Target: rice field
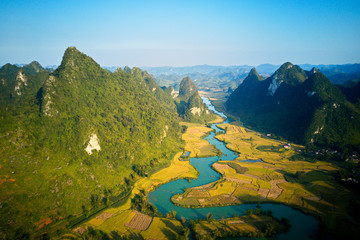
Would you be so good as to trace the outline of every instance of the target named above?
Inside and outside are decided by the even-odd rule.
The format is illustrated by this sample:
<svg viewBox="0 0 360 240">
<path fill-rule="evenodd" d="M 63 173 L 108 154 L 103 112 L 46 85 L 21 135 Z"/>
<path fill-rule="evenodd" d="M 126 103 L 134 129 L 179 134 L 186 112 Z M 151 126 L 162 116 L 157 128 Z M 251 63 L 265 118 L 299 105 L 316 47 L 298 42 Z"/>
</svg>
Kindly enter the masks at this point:
<svg viewBox="0 0 360 240">
<path fill-rule="evenodd" d="M 354 195 L 335 181 L 334 175 L 339 169 L 336 165 L 326 162 L 290 161 L 291 157 L 298 153 L 292 149 L 282 149 L 283 142 L 266 138 L 255 132 L 244 128 L 238 124 L 223 124 L 219 126 L 227 131 L 226 134 L 216 135 L 218 139 L 227 143 L 229 148 L 240 153 L 238 159 L 233 161 L 229 166 L 229 161 L 222 161 L 215 163 L 211 166 L 223 176 L 220 180 L 203 186 L 187 189 L 184 193 L 173 196 L 172 200 L 175 204 L 190 207 L 197 207 L 227 205 L 239 204 L 249 202 L 264 202 L 268 201 L 283 203 L 300 208 L 304 211 L 318 215 L 329 229 L 335 229 L 340 221 L 342 227 L 352 226 L 348 217 L 348 209 Z M 138 234 L 145 239 L 175 239 L 181 234 L 182 228 L 180 221 L 155 217 L 150 221 L 142 221 L 130 208 L 130 198 L 125 204 L 117 208 L 110 208 L 75 229 L 81 235 L 89 226 L 109 233 L 116 231 L 120 236 L 125 235 Z M 178 178 L 195 178 L 198 174 L 195 168 L 187 161 L 179 161 L 182 153 L 178 153 L 174 158 L 170 166 L 148 177 L 139 179 L 135 184 L 132 192 L 133 196 L 143 190 L 147 193 L 157 186 Z M 189 127 L 183 137 L 186 143 L 185 150 L 191 152 L 192 156 L 206 156 L 217 153 L 208 142 L 202 139 L 211 130 L 203 125 L 183 123 Z M 243 220 L 235 219 L 227 222 L 231 229 L 235 228 L 257 231 L 255 226 L 248 218 L 246 223 L 242 223 Z M 215 220 L 210 223 L 202 221 L 196 227 L 196 232 L 206 234 L 207 229 L 215 229 L 221 227 Z M 247 159 L 260 159 L 264 161 L 253 163 L 240 161 Z M 300 171 L 304 172 L 300 178 L 296 173 Z M 292 146 L 302 150 L 302 146 L 293 145 Z"/>
<path fill-rule="evenodd" d="M 186 122 L 180 124 L 188 127 L 186 131 L 182 136 L 182 138 L 185 142 L 185 151 L 189 151 L 190 153 L 190 157 L 200 157 L 215 156 L 218 154 L 218 150 L 212 145 L 207 141 L 203 139 L 206 136 L 212 131 L 214 131 L 212 129 L 202 124 L 190 123 L 184 123 Z M 220 119 L 216 119 L 215 121 L 220 121 Z"/>
<path fill-rule="evenodd" d="M 133 216 L 129 223 L 124 223 L 125 226 L 132 229 L 143 231 L 147 230 L 150 225 L 152 221 L 152 217 L 149 216 L 136 211 L 133 212 L 135 212 L 135 216 Z"/>
<path fill-rule="evenodd" d="M 251 236 L 260 236 L 264 231 L 264 230 L 268 224 L 274 225 L 274 229 L 279 232 L 284 230 L 284 227 L 277 221 L 270 217 L 262 215 L 251 215 L 249 216 L 244 216 L 231 218 L 227 219 L 206 221 L 208 220 L 202 220 L 196 223 L 194 228 L 197 235 L 203 236 L 206 240 L 206 236 L 213 236 L 217 233 L 221 233 L 221 236 L 227 236 L 232 237 L 239 236 L 237 237 L 244 236 L 242 237 L 249 236 L 247 234 L 251 232 Z"/>
<path fill-rule="evenodd" d="M 150 226 L 146 231 L 142 232 L 141 231 L 141 236 L 145 239 L 175 239 L 179 236 L 181 236 L 182 228 L 180 221 L 155 217 L 154 217 L 152 222 Z"/>
<path fill-rule="evenodd" d="M 340 169 L 337 165 L 330 162 L 318 161 L 314 163 L 301 156 L 296 159 L 305 159 L 294 161 L 292 157 L 300 155 L 294 149 L 303 149 L 303 146 L 292 144 L 292 149 L 286 149 L 282 146 L 287 143 L 265 137 L 258 133 L 244 128 L 240 124 L 234 123 L 218 125 L 227 132 L 216 136 L 216 138 L 226 143 L 228 148 L 239 153 L 238 159 L 231 162 L 221 161 L 213 164 L 212 167 L 222 175 L 222 179 L 202 189 L 210 194 L 207 198 L 205 192 L 201 197 L 193 193 L 194 189 L 186 189 L 185 193 L 171 200 L 178 205 L 187 207 L 216 206 L 252 202 L 277 202 L 300 208 L 304 211 L 319 216 L 328 228 L 337 231 L 336 225 L 340 222 L 345 227 L 345 222 L 354 229 L 356 228 L 349 217 L 349 206 L 354 200 L 354 194 L 336 181 L 335 176 Z M 263 161 L 254 163 L 241 161 L 249 159 L 260 159 Z M 234 163 L 240 166 L 234 168 Z"/>
</svg>

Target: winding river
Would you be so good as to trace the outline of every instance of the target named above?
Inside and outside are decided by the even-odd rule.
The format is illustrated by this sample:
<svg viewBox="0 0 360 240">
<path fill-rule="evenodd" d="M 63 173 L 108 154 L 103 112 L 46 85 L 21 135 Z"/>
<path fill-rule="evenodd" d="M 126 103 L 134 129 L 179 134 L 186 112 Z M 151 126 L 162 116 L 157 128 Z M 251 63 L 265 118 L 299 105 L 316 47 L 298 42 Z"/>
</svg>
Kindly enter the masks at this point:
<svg viewBox="0 0 360 240">
<path fill-rule="evenodd" d="M 205 219 L 207 214 L 211 213 L 214 219 L 228 218 L 237 215 L 245 215 L 245 211 L 250 208 L 254 210 L 258 204 L 244 204 L 232 206 L 227 206 L 203 208 L 185 208 L 176 206 L 171 202 L 171 198 L 174 194 L 183 193 L 183 189 L 199 186 L 213 182 L 219 179 L 221 175 L 212 169 L 210 165 L 219 160 L 233 160 L 237 158 L 236 153 L 226 148 L 225 144 L 215 138 L 215 132 L 224 131 L 217 127 L 217 124 L 212 124 L 212 127 L 215 131 L 205 138 L 209 143 L 213 145 L 223 153 L 220 157 L 191 158 L 189 162 L 198 170 L 199 174 L 198 178 L 189 182 L 183 179 L 173 181 L 159 187 L 148 195 L 148 201 L 157 207 L 158 211 L 164 214 L 175 209 L 177 218 L 194 219 Z M 317 236 L 319 223 L 317 219 L 283 204 L 261 203 L 261 209 L 266 211 L 270 210 L 273 212 L 273 216 L 279 219 L 283 217 L 289 219 L 292 225 L 290 231 L 286 233 L 278 235 L 276 239 L 311 239 Z M 223 113 L 217 112 L 208 98 L 203 98 L 203 100 L 210 110 L 221 116 L 226 118 L 225 123 L 231 122 Z"/>
</svg>

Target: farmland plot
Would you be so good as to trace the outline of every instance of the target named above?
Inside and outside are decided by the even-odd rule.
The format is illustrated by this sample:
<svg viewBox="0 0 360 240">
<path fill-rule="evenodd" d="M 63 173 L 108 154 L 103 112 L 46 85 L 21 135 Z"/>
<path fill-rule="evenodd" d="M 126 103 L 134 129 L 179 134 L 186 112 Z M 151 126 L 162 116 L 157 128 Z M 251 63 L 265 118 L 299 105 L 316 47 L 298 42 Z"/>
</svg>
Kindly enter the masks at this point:
<svg viewBox="0 0 360 240">
<path fill-rule="evenodd" d="M 125 225 L 125 226 L 130 228 L 133 229 L 144 231 L 149 227 L 152 221 L 152 217 L 149 216 L 138 212 L 137 211 L 133 211 L 137 214 L 129 221 L 131 222 L 123 224 Z"/>
</svg>

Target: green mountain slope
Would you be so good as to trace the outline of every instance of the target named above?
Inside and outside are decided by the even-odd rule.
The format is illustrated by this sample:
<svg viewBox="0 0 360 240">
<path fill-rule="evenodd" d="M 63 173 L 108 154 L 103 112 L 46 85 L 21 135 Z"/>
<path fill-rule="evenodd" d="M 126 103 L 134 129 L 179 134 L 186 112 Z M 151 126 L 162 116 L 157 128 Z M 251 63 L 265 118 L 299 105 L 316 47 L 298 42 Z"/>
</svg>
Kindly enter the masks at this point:
<svg viewBox="0 0 360 240">
<path fill-rule="evenodd" d="M 215 119 L 215 115 L 211 110 L 210 112 L 203 102 L 199 94 L 196 86 L 190 78 L 191 77 L 185 77 L 180 84 L 179 95 L 175 102 L 177 107 L 177 111 L 180 117 L 186 121 L 193 122 L 199 122 L 204 123 Z"/>
<path fill-rule="evenodd" d="M 176 106 L 172 97 L 169 93 L 165 91 L 157 84 L 152 75 L 149 74 L 145 71 L 140 70 L 142 69 L 137 68 L 133 68 L 130 72 L 131 76 L 132 74 L 136 80 L 143 86 L 145 85 L 155 98 L 159 100 L 160 103 L 167 107 L 170 111 L 175 112 L 176 112 Z"/>
<path fill-rule="evenodd" d="M 315 69 L 307 72 L 298 67 L 286 62 L 270 77 L 262 82 L 257 78 L 255 74 L 250 74 L 228 99 L 226 105 L 228 111 L 240 117 L 243 122 L 261 130 L 265 132 L 270 132 L 296 142 L 309 145 L 315 145 L 339 149 L 349 148 L 354 149 L 358 148 L 360 141 L 360 118 L 359 111 L 350 103 L 345 98 L 341 91 L 330 82 L 322 73 Z"/>
<path fill-rule="evenodd" d="M 184 101 L 188 101 L 191 96 L 198 92 L 198 90 L 196 86 L 193 82 L 190 77 L 186 77 L 184 78 L 183 78 L 180 84 L 179 93 L 179 98 Z"/>
<path fill-rule="evenodd" d="M 345 96 L 346 96 L 347 100 L 351 102 L 355 105 L 360 109 L 360 81 L 355 84 L 348 86 L 338 86 Z"/>
<path fill-rule="evenodd" d="M 28 76 L 27 85 L 20 85 L 21 95 L 16 95 L 14 91 L 18 72 L 27 70 L 15 68 L 11 65 L 5 65 L 0 71 L 0 78 L 12 86 L 1 88 L 0 151 L 1 160 L 0 171 L 1 180 L 0 197 L 1 204 L 0 213 L 0 234 L 12 240 L 16 234 L 28 233 L 34 238 L 46 230 L 42 223 L 58 222 L 60 229 L 67 225 L 74 224 L 81 215 L 117 202 L 130 191 L 131 183 L 138 175 L 143 176 L 168 163 L 174 153 L 181 149 L 180 128 L 176 119 L 176 112 L 151 91 L 148 86 L 145 74 L 128 73 L 122 69 L 112 74 L 103 69 L 91 58 L 72 47 L 66 50 L 61 64 L 53 74 L 41 71 L 33 76 Z M 21 97 L 25 100 L 14 102 L 16 97 Z M 35 82 L 30 89 L 30 82 Z"/>
</svg>

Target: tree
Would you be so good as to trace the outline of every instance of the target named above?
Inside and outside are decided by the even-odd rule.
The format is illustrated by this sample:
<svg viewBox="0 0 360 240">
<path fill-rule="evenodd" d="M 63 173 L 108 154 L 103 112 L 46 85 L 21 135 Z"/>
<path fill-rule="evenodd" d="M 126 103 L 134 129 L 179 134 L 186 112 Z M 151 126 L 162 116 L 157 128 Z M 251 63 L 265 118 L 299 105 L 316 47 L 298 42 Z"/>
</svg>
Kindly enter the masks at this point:
<svg viewBox="0 0 360 240">
<path fill-rule="evenodd" d="M 247 209 L 245 213 L 247 213 L 245 214 L 249 216 L 252 215 L 252 209 Z"/>
<path fill-rule="evenodd" d="M 260 215 L 262 211 L 261 208 L 256 208 L 254 211 L 255 215 Z"/>
<path fill-rule="evenodd" d="M 181 217 L 181 223 L 183 227 L 186 227 L 186 220 L 182 215 Z"/>
<path fill-rule="evenodd" d="M 170 211 L 166 214 L 167 219 L 168 218 L 176 218 L 176 211 L 174 210 Z"/>
<path fill-rule="evenodd" d="M 106 205 L 107 207 L 107 203 L 108 199 L 105 197 L 103 197 L 102 200 L 105 206 Z"/>
<path fill-rule="evenodd" d="M 30 239 L 30 234 L 25 230 L 21 227 L 17 228 L 15 232 L 14 239 Z"/>
<path fill-rule="evenodd" d="M 175 218 L 176 218 L 176 214 L 177 214 L 175 210 L 172 210 L 172 217 Z"/>
<path fill-rule="evenodd" d="M 272 224 L 270 223 L 266 225 L 265 234 L 267 236 L 271 236 L 275 234 L 275 226 Z"/>
<path fill-rule="evenodd" d="M 188 240 L 188 237 L 190 233 L 190 229 L 186 227 L 183 227 L 181 233 L 181 235 L 177 235 L 176 240 Z"/>
<path fill-rule="evenodd" d="M 85 206 L 83 204 L 82 207 L 83 214 L 86 218 L 87 215 L 87 211 Z"/>
<path fill-rule="evenodd" d="M 207 217 L 206 217 L 209 222 L 212 218 L 214 216 L 209 212 L 207 215 Z"/>
</svg>

